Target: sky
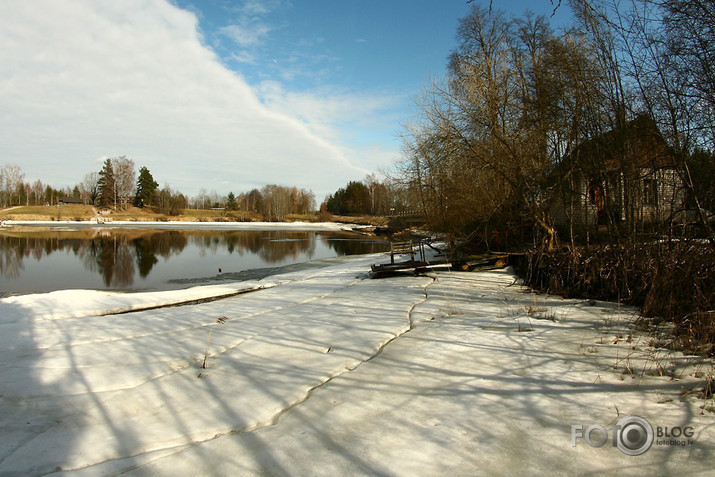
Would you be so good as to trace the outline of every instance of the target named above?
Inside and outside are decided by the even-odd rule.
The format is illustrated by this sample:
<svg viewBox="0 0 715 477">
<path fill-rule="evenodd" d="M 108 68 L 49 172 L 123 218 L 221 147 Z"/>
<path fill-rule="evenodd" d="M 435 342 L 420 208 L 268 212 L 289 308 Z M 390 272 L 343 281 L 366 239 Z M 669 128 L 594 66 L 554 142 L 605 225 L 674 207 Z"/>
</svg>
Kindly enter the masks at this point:
<svg viewBox="0 0 715 477">
<path fill-rule="evenodd" d="M 443 76 L 450 51 L 456 47 L 456 25 L 473 7 L 464 0 L 64 0 L 0 0 L 0 164 L 19 164 L 26 182 L 42 181 L 55 187 L 75 186 L 88 172 L 99 171 L 105 158 L 124 156 L 149 169 L 157 182 L 192 197 L 203 189 L 221 194 L 245 192 L 271 183 L 314 190 L 317 201 L 350 181 L 387 169 L 400 157 L 400 130 L 415 114 L 414 102 L 431 78 Z M 499 0 L 494 6 L 519 16 L 527 9 L 550 16 L 553 8 L 549 0 Z M 488 7 L 488 0 L 473 0 Z"/>
</svg>

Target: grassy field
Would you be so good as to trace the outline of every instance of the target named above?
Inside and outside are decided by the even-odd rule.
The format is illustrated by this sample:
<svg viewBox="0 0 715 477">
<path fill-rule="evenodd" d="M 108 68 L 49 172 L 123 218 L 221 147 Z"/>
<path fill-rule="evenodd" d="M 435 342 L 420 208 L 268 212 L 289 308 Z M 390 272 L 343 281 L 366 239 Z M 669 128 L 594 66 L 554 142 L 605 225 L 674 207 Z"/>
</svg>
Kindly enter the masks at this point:
<svg viewBox="0 0 715 477">
<path fill-rule="evenodd" d="M 111 211 L 100 216 L 118 221 L 180 221 L 203 222 L 254 222 L 266 220 L 257 212 L 202 209 L 184 209 L 180 215 L 170 216 L 158 212 L 149 208 L 138 208 L 131 206 L 124 210 Z M 88 205 L 65 205 L 61 206 L 26 206 L 12 207 L 0 210 L 0 220 L 37 221 L 90 221 L 97 217 L 98 209 Z M 291 222 L 299 221 L 306 222 L 329 221 L 361 224 L 375 226 L 387 226 L 391 218 L 386 217 L 356 216 L 334 216 L 330 215 L 323 217 L 316 213 L 310 214 L 290 214 L 283 220 Z"/>
<path fill-rule="evenodd" d="M 96 216 L 91 205 L 65 205 L 60 207 L 54 206 L 27 206 L 13 207 L 6 209 L 0 210 L 0 220 L 43 220 L 47 221 L 56 220 L 89 220 Z"/>
<path fill-rule="evenodd" d="M 129 207 L 125 210 L 110 211 L 107 215 L 102 213 L 102 217 L 120 221 L 184 221 L 207 222 L 253 222 L 262 220 L 261 216 L 255 212 L 237 211 L 184 209 L 182 214 L 175 216 L 168 216 L 147 208 Z M 62 206 L 20 206 L 0 210 L 0 220 L 37 221 L 89 221 L 97 218 L 97 209 L 87 205 L 64 205 Z M 286 217 L 287 221 L 317 221 L 317 215 L 293 215 Z"/>
</svg>

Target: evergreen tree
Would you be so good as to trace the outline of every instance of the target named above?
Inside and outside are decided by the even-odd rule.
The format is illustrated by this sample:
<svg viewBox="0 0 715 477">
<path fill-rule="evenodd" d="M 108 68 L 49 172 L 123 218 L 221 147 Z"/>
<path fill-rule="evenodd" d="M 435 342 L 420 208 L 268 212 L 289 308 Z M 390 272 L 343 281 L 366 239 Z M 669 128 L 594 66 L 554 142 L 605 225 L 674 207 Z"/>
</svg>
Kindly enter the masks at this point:
<svg viewBox="0 0 715 477">
<path fill-rule="evenodd" d="M 47 185 L 44 192 L 45 203 L 48 205 L 55 205 L 56 201 L 56 194 L 52 187 L 48 185 Z"/>
<path fill-rule="evenodd" d="M 368 214 L 371 212 L 370 201 L 370 193 L 368 188 L 360 181 L 350 181 L 346 187 L 338 189 L 334 195 L 329 196 L 326 203 L 328 212 L 335 214 Z"/>
<path fill-rule="evenodd" d="M 157 190 L 159 184 L 154 179 L 149 170 L 145 167 L 141 167 L 139 170 L 139 174 L 137 182 L 136 195 L 134 205 L 138 207 L 150 206 L 153 205 Z"/>
<path fill-rule="evenodd" d="M 114 205 L 116 209 L 116 186 L 114 172 L 111 159 L 107 158 L 102 169 L 99 173 L 99 201 L 100 205 L 105 206 Z"/>
<path fill-rule="evenodd" d="M 226 206 L 227 210 L 235 210 L 236 208 L 236 203 L 235 196 L 233 192 L 229 192 L 227 198 Z"/>
</svg>

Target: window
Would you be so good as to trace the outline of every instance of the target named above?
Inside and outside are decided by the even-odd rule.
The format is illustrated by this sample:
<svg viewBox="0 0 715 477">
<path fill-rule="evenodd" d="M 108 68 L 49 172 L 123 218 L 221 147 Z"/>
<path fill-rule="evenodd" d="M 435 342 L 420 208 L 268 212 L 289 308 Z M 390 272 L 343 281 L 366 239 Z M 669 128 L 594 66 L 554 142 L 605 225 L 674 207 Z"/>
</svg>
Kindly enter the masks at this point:
<svg viewBox="0 0 715 477">
<path fill-rule="evenodd" d="M 643 204 L 647 206 L 656 206 L 658 198 L 657 195 L 657 181 L 653 179 L 643 179 Z"/>
</svg>

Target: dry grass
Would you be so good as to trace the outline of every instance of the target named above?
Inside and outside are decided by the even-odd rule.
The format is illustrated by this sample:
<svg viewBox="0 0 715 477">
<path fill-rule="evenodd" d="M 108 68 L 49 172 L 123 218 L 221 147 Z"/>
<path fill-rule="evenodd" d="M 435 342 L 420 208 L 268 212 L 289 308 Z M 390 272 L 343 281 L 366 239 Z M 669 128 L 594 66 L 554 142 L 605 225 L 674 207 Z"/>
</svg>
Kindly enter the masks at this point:
<svg viewBox="0 0 715 477">
<path fill-rule="evenodd" d="M 148 208 L 139 208 L 131 206 L 124 210 L 112 210 L 101 216 L 112 220 L 131 221 L 170 221 L 219 222 L 235 222 L 248 221 L 252 222 L 261 220 L 260 215 L 254 212 L 186 209 L 179 216 L 168 216 Z M 0 211 L 0 220 L 35 221 L 90 221 L 96 218 L 95 208 L 88 205 L 65 205 L 60 207 L 54 206 L 23 206 L 10 208 Z M 311 216 L 297 216 L 288 218 L 292 220 L 309 220 Z"/>
<path fill-rule="evenodd" d="M 667 243 L 635 243 L 586 248 L 576 248 L 547 253 L 536 251 L 527 255 L 527 261 L 522 268 L 526 283 L 534 288 L 569 297 L 578 296 L 616 301 L 640 307 L 641 317 L 637 324 L 643 327 L 661 327 L 665 324 L 671 324 L 676 338 L 673 342 L 674 347 L 705 355 L 715 355 L 715 281 L 713 275 L 715 268 L 715 251 L 710 244 L 694 241 Z"/>
<path fill-rule="evenodd" d="M 236 210 L 232 211 L 204 209 L 184 209 L 181 214 L 173 216 L 165 215 L 152 208 L 139 208 L 131 206 L 124 210 L 113 210 L 102 214 L 103 218 L 120 221 L 163 221 L 196 222 L 255 222 L 267 220 L 257 212 Z M 96 218 L 95 208 L 88 205 L 67 205 L 63 206 L 23 206 L 0 210 L 0 220 L 35 221 L 65 221 L 69 220 L 78 221 L 90 221 Z M 388 217 L 360 217 L 330 216 L 330 221 L 355 223 L 364 225 L 385 226 L 388 222 Z M 307 214 L 290 214 L 283 219 L 286 221 L 317 222 L 327 218 L 317 213 Z"/>
<path fill-rule="evenodd" d="M 360 225 L 377 226 L 387 226 L 390 220 L 390 217 L 380 216 L 344 216 L 335 215 L 331 218 L 335 222 L 348 223 Z"/>
<path fill-rule="evenodd" d="M 214 328 L 212 326 L 209 331 L 204 356 L 203 362 L 201 366 L 202 370 L 207 368 L 207 362 L 209 355 L 209 350 L 212 332 Z M 228 319 L 226 316 L 221 316 L 216 320 L 215 324 L 225 324 Z M 201 378 L 203 374 L 199 373 L 198 377 Z"/>
<path fill-rule="evenodd" d="M 5 209 L 0 212 L 0 219 L 5 220 L 43 220 L 47 221 L 58 220 L 89 220 L 95 216 L 92 206 L 84 205 L 64 205 L 62 206 L 24 206 Z"/>
</svg>

